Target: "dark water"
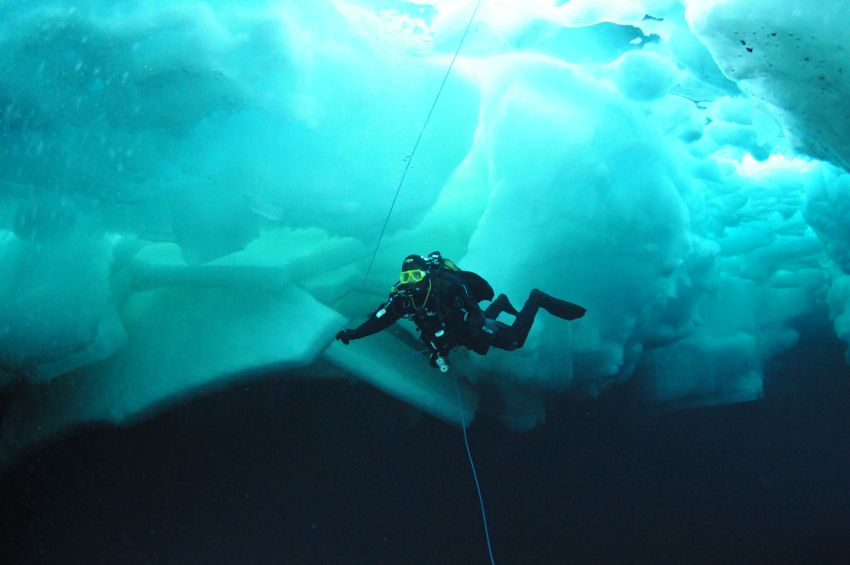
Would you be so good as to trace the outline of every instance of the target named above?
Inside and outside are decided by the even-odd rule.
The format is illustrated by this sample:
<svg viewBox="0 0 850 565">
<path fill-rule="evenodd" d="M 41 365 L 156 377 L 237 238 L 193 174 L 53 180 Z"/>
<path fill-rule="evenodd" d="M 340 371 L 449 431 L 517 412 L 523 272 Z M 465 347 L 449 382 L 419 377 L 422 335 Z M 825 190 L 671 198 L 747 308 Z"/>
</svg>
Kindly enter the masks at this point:
<svg viewBox="0 0 850 565">
<path fill-rule="evenodd" d="M 138 426 L 126 429 L 97 428 L 81 431 L 24 460 L 0 480 L 3 561 L 9 563 L 379 563 L 472 564 L 488 562 L 478 504 L 460 430 L 437 421 L 367 387 L 343 382 L 294 382 L 280 379 L 262 381 L 202 398 Z M 634 384 L 590 403 L 560 398 L 543 428 L 524 434 L 507 433 L 486 408 L 469 432 L 486 502 L 497 563 L 850 563 L 850 380 L 839 343 L 807 342 L 782 360 L 783 372 L 771 378 L 766 399 L 755 403 L 652 414 L 635 404 Z"/>
</svg>

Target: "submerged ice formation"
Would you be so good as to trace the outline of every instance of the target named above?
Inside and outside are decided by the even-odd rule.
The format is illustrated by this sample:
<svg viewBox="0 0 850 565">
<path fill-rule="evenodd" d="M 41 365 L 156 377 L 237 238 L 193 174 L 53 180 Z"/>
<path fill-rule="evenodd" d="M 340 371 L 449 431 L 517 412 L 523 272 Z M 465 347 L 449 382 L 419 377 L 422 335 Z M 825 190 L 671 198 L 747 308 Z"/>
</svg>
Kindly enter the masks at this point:
<svg viewBox="0 0 850 565">
<path fill-rule="evenodd" d="M 545 395 L 564 391 L 593 395 L 637 375 L 648 398 L 663 402 L 710 403 L 760 398 L 766 363 L 795 345 L 805 318 L 850 341 L 850 122 L 845 103 L 849 41 L 840 28 L 850 17 L 850 7 L 838 0 L 682 0 L 483 2 L 448 80 L 442 81 L 475 3 L 439 1 L 247 2 L 84 2 L 71 6 L 57 0 L 0 6 L 0 296 L 0 384 L 12 397 L 1 435 L 7 454 L 84 421 L 129 422 L 193 393 L 262 374 L 358 378 L 450 422 L 459 418 L 452 382 L 428 369 L 408 324 L 347 347 L 332 342 L 336 329 L 362 320 L 385 296 L 402 256 L 436 249 L 486 278 L 518 306 L 535 286 L 588 307 L 588 316 L 571 324 L 541 313 L 522 351 L 453 355 L 455 373 L 463 377 L 464 421 L 473 418 L 477 387 L 494 386 L 503 396 L 505 422 L 525 429 L 543 420 Z M 404 171 L 406 176 L 368 276 L 378 238 Z"/>
</svg>

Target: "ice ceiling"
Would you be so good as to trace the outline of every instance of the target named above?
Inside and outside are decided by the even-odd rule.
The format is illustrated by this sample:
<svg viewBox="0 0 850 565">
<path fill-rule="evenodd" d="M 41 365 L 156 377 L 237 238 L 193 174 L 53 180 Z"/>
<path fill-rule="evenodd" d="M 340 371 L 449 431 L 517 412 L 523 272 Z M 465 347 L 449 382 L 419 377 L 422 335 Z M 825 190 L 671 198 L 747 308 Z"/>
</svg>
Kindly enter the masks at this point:
<svg viewBox="0 0 850 565">
<path fill-rule="evenodd" d="M 572 324 L 542 314 L 522 351 L 455 356 L 470 420 L 480 386 L 495 386 L 502 395 L 506 424 L 527 429 L 544 419 L 543 398 L 556 393 L 597 394 L 640 373 L 655 401 L 711 403 L 760 398 L 766 362 L 796 344 L 803 318 L 850 340 L 850 104 L 850 40 L 845 32 L 850 6 L 844 0 L 573 0 L 568 2 L 483 0 L 415 155 L 410 154 L 475 5 L 467 1 L 129 1 L 40 1 L 0 4 L 0 383 L 13 398 L 1 425 L 4 457 L 83 421 L 127 423 L 192 394 L 259 376 L 362 379 L 447 421 L 459 417 L 452 381 L 428 368 L 407 325 L 346 347 L 332 343 L 337 329 L 359 323 L 386 295 L 404 255 L 438 249 L 520 303 L 534 286 L 588 307 L 588 316 Z M 402 173 L 413 159 L 368 279 L 364 277 Z"/>
</svg>

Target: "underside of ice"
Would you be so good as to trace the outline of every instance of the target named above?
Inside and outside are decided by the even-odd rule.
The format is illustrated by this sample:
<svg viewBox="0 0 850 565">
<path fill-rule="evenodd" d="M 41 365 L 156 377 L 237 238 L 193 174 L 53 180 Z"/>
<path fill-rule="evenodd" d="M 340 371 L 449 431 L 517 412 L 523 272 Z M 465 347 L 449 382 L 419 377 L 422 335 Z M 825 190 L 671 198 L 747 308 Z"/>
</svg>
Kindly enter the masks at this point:
<svg viewBox="0 0 850 565">
<path fill-rule="evenodd" d="M 507 426 L 524 429 L 544 421 L 544 399 L 553 394 L 597 395 L 639 373 L 652 402 L 699 404 L 752 400 L 762 396 L 766 364 L 798 343 L 801 319 L 813 320 L 850 342 L 850 136 L 847 4 L 836 0 L 689 0 L 484 2 L 466 33 L 476 2 L 267 2 L 83 2 L 73 7 L 57 0 L 0 6 L 0 384 L 12 398 L 1 427 L 6 455 L 85 421 L 131 422 L 187 397 L 244 379 L 345 377 L 363 381 L 449 422 L 472 421 L 482 386 L 499 391 Z M 437 250 L 485 278 L 519 307 L 533 287 L 585 306 L 588 316 L 570 323 L 541 313 L 523 350 L 453 354 L 451 377 L 430 368 L 412 327 L 404 325 L 347 346 L 333 342 L 337 330 L 357 325 L 384 300 L 404 255 Z M 463 407 L 458 408 L 453 378 L 458 377 Z"/>
</svg>

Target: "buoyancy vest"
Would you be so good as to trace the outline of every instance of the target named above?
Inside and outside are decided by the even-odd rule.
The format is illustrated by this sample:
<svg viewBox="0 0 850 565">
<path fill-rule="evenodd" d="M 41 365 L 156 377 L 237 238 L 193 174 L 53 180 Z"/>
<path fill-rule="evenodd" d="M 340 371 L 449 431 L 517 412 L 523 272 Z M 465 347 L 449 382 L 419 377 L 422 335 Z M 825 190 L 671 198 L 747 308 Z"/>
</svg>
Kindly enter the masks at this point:
<svg viewBox="0 0 850 565">
<path fill-rule="evenodd" d="M 426 259 L 429 266 L 429 272 L 436 274 L 443 270 L 453 272 L 459 275 L 467 286 L 474 299 L 479 302 L 484 301 L 492 301 L 494 297 L 494 292 L 490 284 L 482 277 L 476 273 L 460 269 L 452 260 L 444 258 L 438 250 L 429 254 Z"/>
</svg>

